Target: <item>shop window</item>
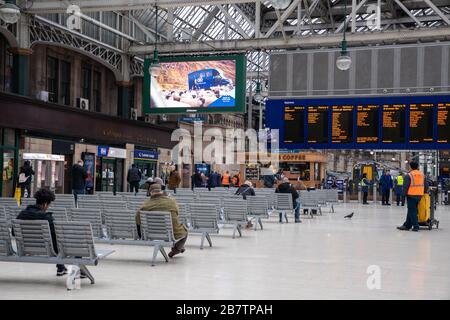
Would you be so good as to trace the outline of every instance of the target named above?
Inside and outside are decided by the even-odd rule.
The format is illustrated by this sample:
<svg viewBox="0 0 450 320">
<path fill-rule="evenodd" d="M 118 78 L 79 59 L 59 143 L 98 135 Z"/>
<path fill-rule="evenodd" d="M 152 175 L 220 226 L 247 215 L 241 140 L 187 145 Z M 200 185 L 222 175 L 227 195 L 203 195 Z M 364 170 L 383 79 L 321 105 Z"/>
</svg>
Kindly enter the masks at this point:
<svg viewBox="0 0 450 320">
<path fill-rule="evenodd" d="M 91 96 L 91 73 L 92 69 L 91 66 L 85 65 L 82 68 L 82 78 L 81 87 L 82 98 L 90 100 Z"/>
<path fill-rule="evenodd" d="M 70 105 L 71 98 L 70 94 L 71 76 L 71 65 L 70 63 L 65 61 L 61 61 L 61 103 L 65 105 Z"/>
<path fill-rule="evenodd" d="M 49 93 L 49 101 L 51 102 L 58 103 L 58 73 L 59 68 L 58 67 L 58 61 L 57 59 L 52 57 L 48 57 L 47 60 L 47 90 Z"/>
<path fill-rule="evenodd" d="M 0 91 L 11 92 L 12 90 L 12 80 L 13 56 L 8 50 L 10 46 L 9 45 L 5 38 L 0 35 Z"/>
</svg>

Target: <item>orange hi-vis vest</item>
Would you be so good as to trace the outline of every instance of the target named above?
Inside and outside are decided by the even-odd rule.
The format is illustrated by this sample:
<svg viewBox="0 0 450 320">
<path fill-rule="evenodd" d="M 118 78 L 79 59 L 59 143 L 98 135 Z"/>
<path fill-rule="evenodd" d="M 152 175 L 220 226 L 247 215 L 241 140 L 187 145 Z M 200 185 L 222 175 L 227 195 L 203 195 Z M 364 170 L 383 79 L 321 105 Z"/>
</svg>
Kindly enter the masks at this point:
<svg viewBox="0 0 450 320">
<path fill-rule="evenodd" d="M 410 181 L 410 185 L 408 190 L 407 195 L 414 196 L 422 196 L 424 195 L 425 185 L 425 176 L 418 170 L 414 170 L 409 173 Z"/>
<path fill-rule="evenodd" d="M 222 180 L 222 184 L 225 185 L 229 185 L 230 183 L 230 175 L 226 174 L 225 173 Z"/>
</svg>

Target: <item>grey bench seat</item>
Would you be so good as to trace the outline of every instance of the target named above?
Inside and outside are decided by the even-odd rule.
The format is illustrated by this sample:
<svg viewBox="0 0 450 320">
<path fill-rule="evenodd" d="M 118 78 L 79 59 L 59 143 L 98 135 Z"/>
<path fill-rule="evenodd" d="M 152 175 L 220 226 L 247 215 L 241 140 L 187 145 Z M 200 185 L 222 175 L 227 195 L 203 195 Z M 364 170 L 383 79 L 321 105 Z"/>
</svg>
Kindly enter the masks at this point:
<svg viewBox="0 0 450 320">
<path fill-rule="evenodd" d="M 172 222 L 171 212 L 160 212 L 154 211 L 150 212 L 140 211 L 141 223 L 141 239 L 136 239 L 134 231 L 136 227 L 134 220 L 134 216 L 129 215 L 130 212 L 110 209 L 106 211 L 107 216 L 106 221 L 106 229 L 111 231 L 107 238 L 95 239 L 96 243 L 127 245 L 150 246 L 154 246 L 153 256 L 151 263 L 154 267 L 158 253 L 162 254 L 166 262 L 170 262 L 164 247 L 173 247 L 179 239 L 175 239 Z"/>
<path fill-rule="evenodd" d="M 60 264 L 75 265 L 83 271 L 90 280 L 92 285 L 95 283 L 95 279 L 89 271 L 86 266 L 94 266 L 98 265 L 99 260 L 108 256 L 114 252 L 113 250 L 100 250 L 95 248 L 94 243 L 91 225 L 87 222 L 54 222 L 58 249 L 58 254 L 55 253 L 49 227 L 48 221 L 44 220 L 21 220 L 13 219 L 12 224 L 15 234 L 15 239 L 17 251 L 13 251 L 12 240 L 6 221 L 0 220 L 0 261 L 5 262 L 35 263 L 52 264 Z M 67 288 L 70 288 L 69 284 L 75 281 L 74 276 L 70 275 L 67 280 Z"/>
</svg>

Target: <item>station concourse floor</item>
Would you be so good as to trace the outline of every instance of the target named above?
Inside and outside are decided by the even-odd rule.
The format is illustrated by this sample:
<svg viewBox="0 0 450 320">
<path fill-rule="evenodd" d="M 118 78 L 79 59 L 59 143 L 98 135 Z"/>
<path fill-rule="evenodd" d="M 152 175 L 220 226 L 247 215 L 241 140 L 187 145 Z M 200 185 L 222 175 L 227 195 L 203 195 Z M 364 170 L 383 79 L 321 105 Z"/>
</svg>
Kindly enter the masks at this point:
<svg viewBox="0 0 450 320">
<path fill-rule="evenodd" d="M 328 213 L 329 209 L 324 209 L 324 215 L 310 219 L 302 216 L 303 224 L 294 224 L 291 217 L 288 224 L 280 224 L 274 214 L 269 221 L 264 221 L 264 231 L 243 230 L 243 238 L 231 239 L 232 231 L 230 226 L 221 230 L 219 235 L 212 235 L 213 247 L 199 250 L 200 235 L 190 235 L 185 252 L 166 264 L 160 254 L 155 268 L 150 266 L 153 247 L 97 245 L 101 248 L 114 248 L 116 252 L 97 266 L 88 268 L 96 279 L 96 285 L 90 285 L 89 280 L 82 280 L 81 290 L 67 291 L 65 287 L 65 277 L 56 278 L 56 266 L 40 264 L 24 264 L 0 262 L 0 299 L 140 299 L 157 300 L 262 299 L 288 300 L 297 299 L 450 299 L 450 206 L 439 206 L 435 216 L 440 222 L 439 230 L 422 230 L 417 233 L 396 230 L 396 226 L 401 225 L 406 217 L 406 207 L 371 205 L 365 206 L 355 203 L 337 205 L 335 213 Z M 367 268 L 372 265 L 379 266 L 381 273 L 381 289 L 369 290 L 367 286 Z M 355 214 L 352 220 L 342 218 L 353 210 Z"/>
</svg>

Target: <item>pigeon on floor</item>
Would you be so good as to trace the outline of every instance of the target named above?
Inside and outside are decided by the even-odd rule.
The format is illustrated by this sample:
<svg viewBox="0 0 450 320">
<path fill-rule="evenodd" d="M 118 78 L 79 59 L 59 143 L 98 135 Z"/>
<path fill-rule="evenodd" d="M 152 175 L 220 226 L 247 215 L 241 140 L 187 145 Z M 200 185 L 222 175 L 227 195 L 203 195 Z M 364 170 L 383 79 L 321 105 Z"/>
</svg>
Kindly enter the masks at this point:
<svg viewBox="0 0 450 320">
<path fill-rule="evenodd" d="M 352 213 L 344 217 L 345 218 L 351 219 L 353 217 L 354 213 L 353 211 Z"/>
</svg>

